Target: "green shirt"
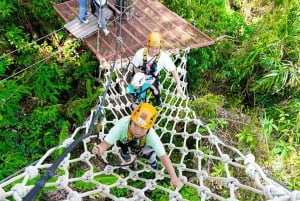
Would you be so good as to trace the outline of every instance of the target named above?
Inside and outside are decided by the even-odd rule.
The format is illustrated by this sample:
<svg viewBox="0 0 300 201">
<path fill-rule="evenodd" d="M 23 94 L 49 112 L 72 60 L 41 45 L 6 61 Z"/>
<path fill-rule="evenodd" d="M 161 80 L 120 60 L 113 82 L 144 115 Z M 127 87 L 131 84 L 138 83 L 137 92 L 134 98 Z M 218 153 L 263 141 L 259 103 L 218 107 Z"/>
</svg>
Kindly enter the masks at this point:
<svg viewBox="0 0 300 201">
<path fill-rule="evenodd" d="M 129 140 L 127 140 L 127 136 L 128 126 L 130 122 L 130 116 L 126 116 L 117 121 L 113 127 L 110 130 L 108 134 L 105 138 L 105 141 L 110 144 L 115 144 L 119 139 L 121 142 L 125 142 Z M 166 153 L 163 145 L 159 137 L 156 133 L 154 129 L 151 128 L 146 136 L 145 146 L 149 146 L 152 147 L 158 157 L 162 156 Z"/>
</svg>

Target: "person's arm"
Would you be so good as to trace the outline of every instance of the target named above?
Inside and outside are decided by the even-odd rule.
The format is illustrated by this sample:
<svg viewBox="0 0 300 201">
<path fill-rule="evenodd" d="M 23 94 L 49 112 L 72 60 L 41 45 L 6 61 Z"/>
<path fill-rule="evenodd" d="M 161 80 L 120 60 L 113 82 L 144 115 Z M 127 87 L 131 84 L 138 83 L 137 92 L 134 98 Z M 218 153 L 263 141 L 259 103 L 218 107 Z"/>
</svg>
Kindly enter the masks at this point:
<svg viewBox="0 0 300 201">
<path fill-rule="evenodd" d="M 133 69 L 134 73 L 141 72 L 142 72 L 141 69 L 137 68 L 143 64 L 141 64 L 143 61 L 142 62 L 143 58 L 143 48 L 141 49 L 139 49 L 135 54 L 131 62 L 133 66 Z"/>
<path fill-rule="evenodd" d="M 161 156 L 160 159 L 163 165 L 166 169 L 170 177 L 171 183 L 171 185 L 173 185 L 178 188 L 181 189 L 183 185 L 183 184 L 179 179 L 177 176 L 173 166 L 168 155 L 166 154 L 165 154 Z"/>
<path fill-rule="evenodd" d="M 124 132 L 128 133 L 127 132 L 126 128 L 124 131 L 124 127 L 128 126 L 128 124 L 130 120 L 130 116 L 125 116 L 127 117 L 123 117 L 115 123 L 115 125 L 110 129 L 108 133 L 105 137 L 103 141 L 99 144 L 94 143 L 94 148 L 93 146 L 92 153 L 95 154 L 102 154 L 112 145 L 118 140 L 119 140 L 122 133 Z"/>
<path fill-rule="evenodd" d="M 165 52 L 161 52 L 161 56 L 160 63 L 161 61 L 160 65 L 164 66 L 167 71 L 171 72 L 174 79 L 176 83 L 176 87 L 177 93 L 178 93 L 183 96 L 184 96 L 184 93 L 181 87 L 181 81 L 180 81 L 178 73 L 176 69 L 176 66 L 170 57 Z"/>
<path fill-rule="evenodd" d="M 139 68 L 134 66 L 133 69 L 134 73 L 142 72 L 143 71 Z"/>
<path fill-rule="evenodd" d="M 92 153 L 95 154 L 100 154 L 100 155 L 104 153 L 111 145 L 112 144 L 107 143 L 104 139 L 100 144 L 94 143 L 94 148 L 93 146 Z"/>
<path fill-rule="evenodd" d="M 156 96 L 158 93 L 158 91 L 155 86 L 151 84 L 150 87 L 153 91 Z"/>
<path fill-rule="evenodd" d="M 184 93 L 181 87 L 179 76 L 177 70 L 176 69 L 172 71 L 172 74 L 174 79 L 176 83 L 176 88 L 177 92 L 181 95 L 184 95 Z"/>
</svg>

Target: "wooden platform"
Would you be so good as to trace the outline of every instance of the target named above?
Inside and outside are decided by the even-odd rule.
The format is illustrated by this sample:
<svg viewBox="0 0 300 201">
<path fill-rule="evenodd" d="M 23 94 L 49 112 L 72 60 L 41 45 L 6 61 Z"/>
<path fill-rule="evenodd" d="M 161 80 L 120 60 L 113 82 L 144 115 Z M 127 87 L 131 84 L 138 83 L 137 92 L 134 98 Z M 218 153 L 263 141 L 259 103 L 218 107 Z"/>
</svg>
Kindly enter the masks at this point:
<svg viewBox="0 0 300 201">
<path fill-rule="evenodd" d="M 90 13 L 89 13 L 87 17 L 88 22 L 89 21 L 87 24 L 81 23 L 80 24 L 77 18 L 76 18 L 64 25 L 65 28 L 73 35 L 77 38 L 82 39 L 88 38 L 89 37 L 94 34 L 98 31 L 98 18 L 97 16 Z M 113 12 L 106 7 L 103 12 L 104 12 L 104 16 L 108 19 L 113 15 Z"/>
<path fill-rule="evenodd" d="M 89 15 L 88 19 L 91 21 L 87 24 L 79 24 L 77 20 L 78 10 L 78 4 L 77 0 L 71 0 L 55 5 L 54 8 L 66 23 L 65 28 L 76 37 L 83 40 L 86 44 L 94 53 L 100 61 L 101 60 L 105 59 L 109 61 L 113 60 L 115 54 L 116 42 L 117 42 L 116 38 L 119 37 L 119 33 L 121 33 L 122 41 L 122 45 L 126 53 L 131 58 L 138 49 L 145 46 L 147 42 L 147 37 L 150 32 L 157 29 L 162 35 L 165 49 L 173 49 L 198 48 L 214 44 L 213 40 L 190 24 L 175 13 L 171 11 L 163 5 L 158 0 L 136 0 L 133 6 L 133 16 L 129 19 L 123 19 L 120 26 L 119 20 L 115 20 L 114 23 L 108 20 L 108 29 L 111 33 L 105 37 L 101 30 L 99 33 L 99 38 L 97 38 L 97 20 L 93 15 Z M 112 12 L 116 11 L 120 12 L 114 6 L 114 0 L 109 0 L 109 4 Z M 119 17 L 117 12 L 115 12 L 115 17 Z"/>
</svg>

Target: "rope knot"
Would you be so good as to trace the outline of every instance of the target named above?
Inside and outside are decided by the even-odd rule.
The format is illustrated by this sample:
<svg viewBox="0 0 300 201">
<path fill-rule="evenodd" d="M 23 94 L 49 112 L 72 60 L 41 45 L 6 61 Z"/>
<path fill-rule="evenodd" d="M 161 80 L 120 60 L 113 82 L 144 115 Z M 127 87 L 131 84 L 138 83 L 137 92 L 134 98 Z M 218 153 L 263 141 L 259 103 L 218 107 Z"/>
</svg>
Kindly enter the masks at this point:
<svg viewBox="0 0 300 201">
<path fill-rule="evenodd" d="M 39 172 L 38 171 L 37 167 L 33 166 L 28 166 L 30 167 L 27 167 L 25 171 L 28 175 L 30 179 L 31 179 L 37 176 Z"/>
<path fill-rule="evenodd" d="M 267 186 L 263 187 L 263 191 L 267 199 L 272 199 L 270 200 L 284 196 L 288 195 L 282 190 L 283 189 L 277 187 L 273 185 L 265 185 Z"/>
<path fill-rule="evenodd" d="M 67 197 L 67 201 L 81 201 L 82 199 L 79 193 L 75 191 L 73 191 L 69 193 Z"/>
<path fill-rule="evenodd" d="M 300 201 L 300 191 L 293 191 L 291 195 L 290 201 Z"/>
</svg>

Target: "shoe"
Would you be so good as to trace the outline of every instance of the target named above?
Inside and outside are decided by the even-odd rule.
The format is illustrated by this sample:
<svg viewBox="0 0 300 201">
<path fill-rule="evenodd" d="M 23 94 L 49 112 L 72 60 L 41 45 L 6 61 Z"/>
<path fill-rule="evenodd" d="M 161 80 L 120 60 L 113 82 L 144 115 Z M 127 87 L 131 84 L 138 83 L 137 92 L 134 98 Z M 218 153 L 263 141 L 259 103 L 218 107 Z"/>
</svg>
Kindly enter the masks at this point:
<svg viewBox="0 0 300 201">
<path fill-rule="evenodd" d="M 102 27 L 102 25 L 100 24 L 98 24 L 98 28 L 101 29 Z"/>
<path fill-rule="evenodd" d="M 80 24 L 84 23 L 85 24 L 89 23 L 89 19 L 88 21 L 87 19 L 81 20 L 78 18 Z"/>
<path fill-rule="evenodd" d="M 157 100 L 159 101 L 156 101 L 155 106 L 161 106 L 162 103 L 161 100 Z"/>
<path fill-rule="evenodd" d="M 123 160 L 125 160 L 127 162 L 131 161 L 129 160 L 131 159 L 129 154 L 128 153 L 126 154 L 121 151 L 120 150 L 120 154 Z"/>
<path fill-rule="evenodd" d="M 152 169 L 153 169 L 157 170 L 158 166 L 157 161 L 155 161 L 150 164 Z"/>
<path fill-rule="evenodd" d="M 161 99 L 161 95 L 159 94 L 157 95 L 155 95 L 155 97 L 156 101 L 155 106 L 160 106 L 162 103 Z"/>
<path fill-rule="evenodd" d="M 106 29 L 103 29 L 103 31 L 106 37 L 110 32 Z"/>
<path fill-rule="evenodd" d="M 86 19 L 81 22 L 85 24 L 89 23 L 89 20 Z"/>
</svg>

